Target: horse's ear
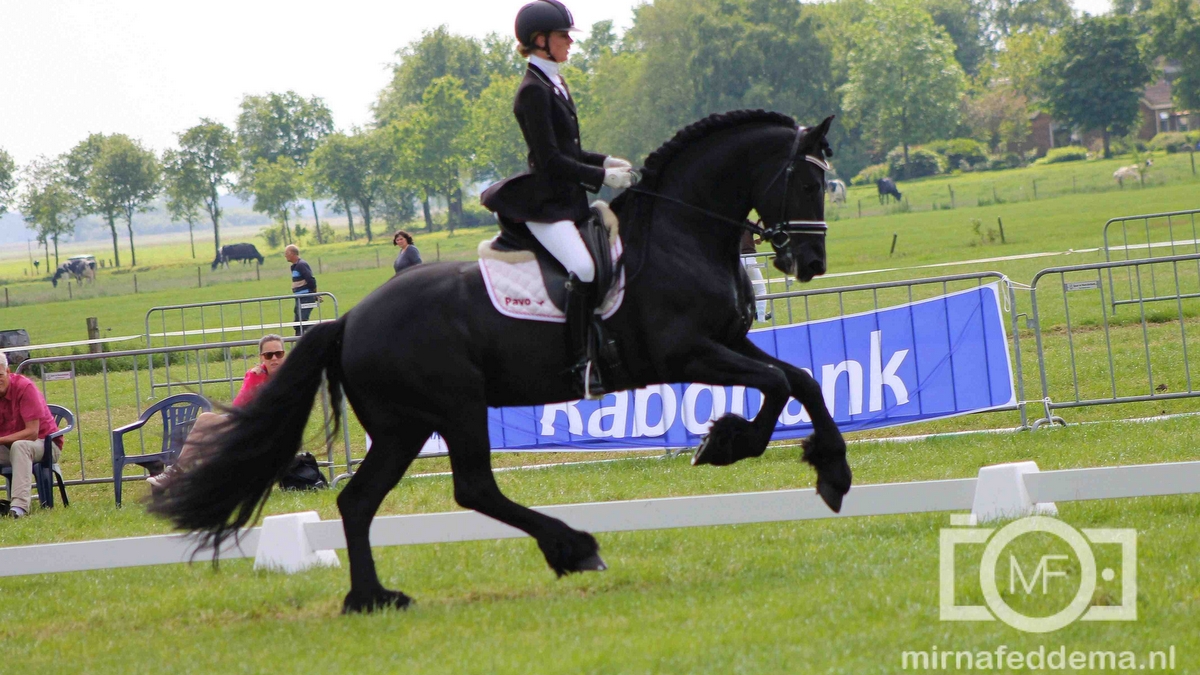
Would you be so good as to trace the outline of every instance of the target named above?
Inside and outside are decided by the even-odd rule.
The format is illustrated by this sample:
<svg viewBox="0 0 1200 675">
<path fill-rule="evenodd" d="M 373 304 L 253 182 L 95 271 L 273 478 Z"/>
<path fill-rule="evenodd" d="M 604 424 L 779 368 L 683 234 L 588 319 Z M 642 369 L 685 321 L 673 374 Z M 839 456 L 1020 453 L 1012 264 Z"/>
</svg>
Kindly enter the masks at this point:
<svg viewBox="0 0 1200 675">
<path fill-rule="evenodd" d="M 820 124 L 806 131 L 805 144 L 811 153 L 819 157 L 828 158 L 833 156 L 833 152 L 831 147 L 826 138 L 828 132 L 835 116 L 831 115 L 823 120 Z"/>
</svg>

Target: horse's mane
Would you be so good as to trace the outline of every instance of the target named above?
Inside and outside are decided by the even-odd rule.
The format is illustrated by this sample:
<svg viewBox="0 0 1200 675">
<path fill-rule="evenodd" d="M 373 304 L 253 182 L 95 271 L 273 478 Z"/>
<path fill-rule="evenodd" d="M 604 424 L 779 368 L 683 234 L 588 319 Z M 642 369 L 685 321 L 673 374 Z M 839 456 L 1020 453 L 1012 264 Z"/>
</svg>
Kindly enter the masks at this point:
<svg viewBox="0 0 1200 675">
<path fill-rule="evenodd" d="M 795 128 L 797 122 L 791 117 L 780 113 L 760 110 L 740 110 L 714 114 L 700 120 L 680 130 L 669 140 L 648 156 L 645 162 L 642 182 L 643 186 L 652 188 L 664 168 L 688 146 L 713 134 L 740 126 L 752 124 L 770 124 Z"/>
</svg>

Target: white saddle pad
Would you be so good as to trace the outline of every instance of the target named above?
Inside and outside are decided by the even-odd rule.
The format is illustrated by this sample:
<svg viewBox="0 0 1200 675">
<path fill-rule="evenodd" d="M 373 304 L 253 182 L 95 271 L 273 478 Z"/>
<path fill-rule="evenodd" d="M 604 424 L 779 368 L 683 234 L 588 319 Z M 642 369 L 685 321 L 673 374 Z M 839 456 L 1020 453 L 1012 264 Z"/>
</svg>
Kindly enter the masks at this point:
<svg viewBox="0 0 1200 675">
<path fill-rule="evenodd" d="M 510 318 L 558 323 L 566 323 L 566 315 L 554 305 L 550 298 L 538 263 L 534 254 L 528 251 L 507 252 L 491 250 L 492 240 L 484 240 L 478 247 L 480 270 L 491 301 L 497 311 Z M 619 309 L 624 297 L 625 274 L 623 269 L 596 312 L 605 320 Z M 623 251 L 616 227 L 616 218 L 603 202 L 597 202 L 592 206 L 600 206 L 611 235 L 611 258 L 615 265 Z"/>
</svg>

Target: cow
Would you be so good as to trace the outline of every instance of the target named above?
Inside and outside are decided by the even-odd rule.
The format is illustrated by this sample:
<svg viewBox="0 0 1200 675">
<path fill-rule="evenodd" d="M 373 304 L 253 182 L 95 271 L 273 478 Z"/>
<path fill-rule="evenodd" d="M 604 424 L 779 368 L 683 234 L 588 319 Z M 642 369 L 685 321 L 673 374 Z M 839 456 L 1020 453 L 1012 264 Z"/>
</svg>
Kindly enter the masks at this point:
<svg viewBox="0 0 1200 675">
<path fill-rule="evenodd" d="M 1114 172 L 1113 178 L 1118 182 L 1119 186 L 1123 187 L 1124 180 L 1140 180 L 1141 174 L 1138 165 L 1129 165 L 1127 166 L 1121 167 Z"/>
<path fill-rule="evenodd" d="M 96 278 L 95 263 L 79 259 L 73 259 L 59 265 L 52 279 L 52 283 L 56 288 L 60 278 L 64 276 L 73 276 L 78 284 L 82 284 L 85 278 L 94 283 Z"/>
<path fill-rule="evenodd" d="M 846 187 L 843 181 L 836 179 L 831 179 L 826 184 L 826 191 L 829 198 L 833 203 L 841 204 L 845 204 L 846 200 Z"/>
<path fill-rule="evenodd" d="M 881 204 L 887 203 L 892 196 L 897 202 L 901 201 L 902 197 L 901 193 L 899 192 L 895 183 L 891 178 L 886 177 L 876 180 L 879 199 Z"/>
<path fill-rule="evenodd" d="M 257 260 L 260 265 L 265 261 L 264 257 L 259 253 L 254 245 L 249 243 L 241 243 L 237 244 L 226 245 L 222 247 L 212 263 L 211 268 L 213 271 L 220 265 L 224 265 L 227 269 L 230 261 L 242 261 L 244 265 L 251 260 Z"/>
</svg>

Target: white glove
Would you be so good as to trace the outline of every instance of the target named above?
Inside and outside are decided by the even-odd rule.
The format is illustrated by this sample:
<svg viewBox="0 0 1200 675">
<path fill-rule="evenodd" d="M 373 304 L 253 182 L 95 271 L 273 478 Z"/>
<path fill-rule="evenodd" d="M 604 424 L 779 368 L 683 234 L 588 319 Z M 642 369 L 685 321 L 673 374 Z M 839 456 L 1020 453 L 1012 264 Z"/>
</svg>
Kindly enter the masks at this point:
<svg viewBox="0 0 1200 675">
<path fill-rule="evenodd" d="M 631 163 L 624 159 L 612 156 L 605 157 L 603 164 L 603 168 L 607 169 L 616 168 L 632 169 Z"/>
<path fill-rule="evenodd" d="M 616 189 L 622 189 L 630 187 L 633 182 L 633 175 L 628 168 L 606 168 L 603 182 L 605 186 Z"/>
</svg>

